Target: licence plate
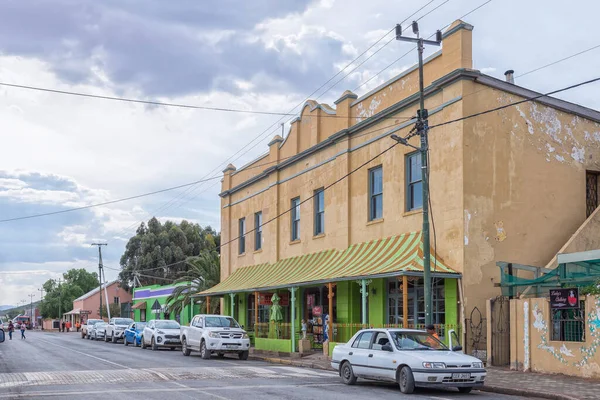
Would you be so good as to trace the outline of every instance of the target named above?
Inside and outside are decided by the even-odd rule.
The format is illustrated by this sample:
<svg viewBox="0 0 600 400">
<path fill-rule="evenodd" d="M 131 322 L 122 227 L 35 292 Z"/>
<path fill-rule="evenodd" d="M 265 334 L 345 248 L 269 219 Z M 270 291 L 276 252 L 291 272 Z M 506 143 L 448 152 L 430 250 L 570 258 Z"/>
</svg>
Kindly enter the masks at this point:
<svg viewBox="0 0 600 400">
<path fill-rule="evenodd" d="M 226 345 L 225 348 L 228 349 L 236 349 L 240 346 L 234 345 Z"/>
<path fill-rule="evenodd" d="M 469 373 L 453 373 L 452 375 L 452 379 L 469 379 L 471 378 L 471 374 Z"/>
</svg>

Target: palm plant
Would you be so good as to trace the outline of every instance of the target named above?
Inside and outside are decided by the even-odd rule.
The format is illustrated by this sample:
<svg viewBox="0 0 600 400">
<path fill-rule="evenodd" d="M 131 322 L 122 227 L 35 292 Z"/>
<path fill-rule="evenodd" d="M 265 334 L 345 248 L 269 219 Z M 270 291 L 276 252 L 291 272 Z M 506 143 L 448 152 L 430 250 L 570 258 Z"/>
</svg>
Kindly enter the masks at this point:
<svg viewBox="0 0 600 400">
<path fill-rule="evenodd" d="M 167 299 L 167 303 L 169 306 L 169 311 L 175 314 L 180 314 L 185 306 L 190 304 L 194 300 L 193 296 L 200 292 L 212 287 L 220 282 L 220 264 L 219 255 L 216 251 L 204 250 L 197 256 L 190 257 L 186 258 L 187 270 L 173 283 L 177 286 L 173 292 Z M 210 299 L 210 311 L 213 313 L 219 313 L 220 302 L 219 298 L 214 297 Z M 206 301 L 202 301 L 200 308 L 200 312 L 206 312 Z"/>
</svg>

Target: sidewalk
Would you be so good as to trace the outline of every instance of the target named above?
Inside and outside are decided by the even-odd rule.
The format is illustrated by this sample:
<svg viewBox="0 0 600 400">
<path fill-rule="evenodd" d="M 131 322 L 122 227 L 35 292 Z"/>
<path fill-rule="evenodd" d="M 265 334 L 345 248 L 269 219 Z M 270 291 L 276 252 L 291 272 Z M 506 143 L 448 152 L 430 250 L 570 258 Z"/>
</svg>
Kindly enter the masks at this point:
<svg viewBox="0 0 600 400">
<path fill-rule="evenodd" d="M 562 375 L 552 375 L 533 373 L 527 373 L 487 367 L 486 385 L 478 390 L 503 394 L 559 400 L 595 400 L 600 399 L 600 381 L 591 380 Z M 308 368 L 332 370 L 328 360 L 324 356 L 314 355 L 301 358 L 275 357 L 256 353 L 250 355 L 251 359 L 260 360 L 272 363 L 282 364 Z"/>
</svg>

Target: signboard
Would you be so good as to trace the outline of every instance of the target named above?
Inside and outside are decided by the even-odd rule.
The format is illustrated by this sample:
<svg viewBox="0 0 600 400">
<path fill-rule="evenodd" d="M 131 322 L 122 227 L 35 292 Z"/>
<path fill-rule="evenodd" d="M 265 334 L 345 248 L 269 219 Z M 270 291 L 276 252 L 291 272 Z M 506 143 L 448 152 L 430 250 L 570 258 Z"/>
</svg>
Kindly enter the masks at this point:
<svg viewBox="0 0 600 400">
<path fill-rule="evenodd" d="M 550 305 L 551 309 L 575 309 L 579 308 L 579 297 L 578 288 L 568 288 L 564 289 L 550 289 Z"/>
<path fill-rule="evenodd" d="M 92 313 L 90 310 L 81 310 L 80 313 L 80 315 L 88 315 Z"/>
<path fill-rule="evenodd" d="M 260 293 L 259 296 L 259 305 L 267 306 L 271 306 L 272 304 L 271 297 L 272 299 L 273 293 Z M 279 305 L 282 306 L 289 306 L 289 293 L 277 293 L 280 298 Z"/>
<path fill-rule="evenodd" d="M 322 307 L 320 306 L 315 306 L 312 308 L 312 312 L 313 316 L 321 316 L 322 314 Z"/>
</svg>

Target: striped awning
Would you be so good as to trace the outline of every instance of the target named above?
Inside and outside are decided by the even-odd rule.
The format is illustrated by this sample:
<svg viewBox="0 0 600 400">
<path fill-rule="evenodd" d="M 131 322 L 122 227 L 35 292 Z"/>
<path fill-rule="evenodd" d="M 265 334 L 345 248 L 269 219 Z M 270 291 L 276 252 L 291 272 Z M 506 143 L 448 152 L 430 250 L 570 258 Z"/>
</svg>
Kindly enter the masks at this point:
<svg viewBox="0 0 600 400">
<path fill-rule="evenodd" d="M 423 252 L 420 232 L 406 234 L 353 245 L 345 250 L 330 250 L 284 259 L 272 264 L 271 263 L 241 267 L 219 284 L 198 294 L 201 296 L 274 289 L 293 286 L 302 286 L 314 284 L 347 280 L 366 279 L 404 275 L 421 275 L 423 271 Z M 461 275 L 431 253 L 431 270 L 433 275 Z"/>
</svg>

